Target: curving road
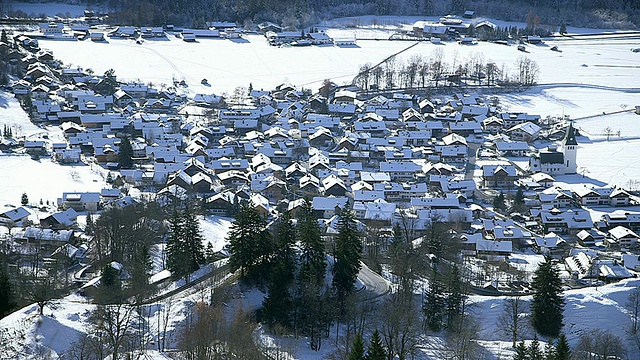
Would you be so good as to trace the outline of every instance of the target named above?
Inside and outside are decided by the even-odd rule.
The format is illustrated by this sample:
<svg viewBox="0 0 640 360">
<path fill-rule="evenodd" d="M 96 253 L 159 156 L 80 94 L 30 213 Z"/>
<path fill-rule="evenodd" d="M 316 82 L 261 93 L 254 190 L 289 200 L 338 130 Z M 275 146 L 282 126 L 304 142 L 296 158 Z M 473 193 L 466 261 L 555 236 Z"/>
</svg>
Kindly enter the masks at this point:
<svg viewBox="0 0 640 360">
<path fill-rule="evenodd" d="M 378 298 L 388 293 L 391 289 L 388 281 L 378 274 L 373 271 L 365 264 L 361 262 L 361 266 L 362 266 L 358 275 L 358 280 L 363 284 L 363 288 L 358 290 L 358 296 L 360 301 L 370 301 Z"/>
</svg>

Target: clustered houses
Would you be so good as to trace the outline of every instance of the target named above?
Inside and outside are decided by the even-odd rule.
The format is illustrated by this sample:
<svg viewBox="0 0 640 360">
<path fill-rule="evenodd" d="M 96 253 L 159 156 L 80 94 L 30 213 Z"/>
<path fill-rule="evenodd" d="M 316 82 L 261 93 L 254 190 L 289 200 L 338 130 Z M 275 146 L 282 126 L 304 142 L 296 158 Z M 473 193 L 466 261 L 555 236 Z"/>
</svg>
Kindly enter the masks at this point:
<svg viewBox="0 0 640 360">
<path fill-rule="evenodd" d="M 426 235 L 434 222 L 449 224 L 463 242 L 464 253 L 493 260 L 503 259 L 515 250 L 531 247 L 537 252 L 562 256 L 572 242 L 587 246 L 601 245 L 619 249 L 637 249 L 640 227 L 640 212 L 613 212 L 593 221 L 589 206 L 626 207 L 635 204 L 630 193 L 621 188 L 581 186 L 557 188 L 554 177 L 577 173 L 577 131 L 571 122 L 563 131 L 561 145 L 538 150 L 540 142 L 555 139 L 536 114 L 503 112 L 476 94 L 455 94 L 447 100 L 431 99 L 403 93 L 393 93 L 364 98 L 359 96 L 357 88 L 329 86 L 319 95 L 285 83 L 271 90 L 248 90 L 241 106 L 230 105 L 216 94 L 198 94 L 189 98 L 176 87 L 158 89 L 145 84 L 116 82 L 114 74 L 94 75 L 79 69 L 64 69 L 46 53 L 17 50 L 20 54 L 12 66 L 21 67 L 26 75 L 11 86 L 16 97 L 32 99 L 31 117 L 34 121 L 61 127 L 67 143 L 53 143 L 46 139 L 2 144 L 39 156 L 49 154 L 59 163 L 75 163 L 91 157 L 111 174 L 115 184 L 125 184 L 156 192 L 158 201 L 168 203 L 197 197 L 209 213 L 231 216 L 241 201 L 249 201 L 265 217 L 274 217 L 286 209 L 294 213 L 308 200 L 328 233 L 334 233 L 340 209 L 351 208 L 363 224 L 390 228 L 394 223 L 410 223 L 417 236 Z M 53 231 L 74 228 L 78 212 L 94 213 L 109 205 L 126 206 L 133 200 L 107 188 L 100 193 L 63 193 L 57 204 L 61 212 L 41 220 L 41 227 Z M 529 211 L 501 220 L 473 201 L 488 200 L 486 195 L 502 192 L 513 195 L 517 189 L 525 189 Z M 133 168 L 118 170 L 118 157 L 124 137 L 131 139 Z M 20 207 L 0 215 L 0 222 L 20 223 L 29 212 Z M 194 106 L 206 109 L 207 116 L 185 116 L 177 109 Z M 133 29 L 119 28 L 118 36 L 130 35 Z M 608 278 L 621 272 L 603 270 Z M 482 154 L 489 152 L 495 154 L 488 162 Z M 590 258 L 580 255 L 576 262 Z"/>
</svg>

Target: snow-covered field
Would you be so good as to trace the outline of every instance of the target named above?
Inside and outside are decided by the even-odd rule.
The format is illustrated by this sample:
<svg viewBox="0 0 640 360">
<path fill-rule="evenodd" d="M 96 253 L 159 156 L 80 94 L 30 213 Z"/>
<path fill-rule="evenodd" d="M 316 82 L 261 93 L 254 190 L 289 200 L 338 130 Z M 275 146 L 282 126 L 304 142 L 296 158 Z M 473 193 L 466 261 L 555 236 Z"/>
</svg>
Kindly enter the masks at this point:
<svg viewBox="0 0 640 360">
<path fill-rule="evenodd" d="M 99 191 L 106 186 L 102 173 L 102 169 L 96 166 L 62 166 L 46 158 L 35 161 L 28 155 L 12 155 L 2 154 L 0 158 L 0 205 L 0 211 L 5 204 L 19 205 L 22 192 L 27 193 L 31 204 L 38 205 L 41 198 L 44 203 L 48 202 L 55 204 L 57 198 L 61 197 L 63 192 Z"/>
<path fill-rule="evenodd" d="M 317 89 L 325 78 L 341 83 L 350 83 L 361 65 L 368 62 L 374 64 L 414 43 L 410 41 L 359 40 L 356 47 L 338 47 L 330 45 L 305 47 L 272 47 L 262 35 L 247 35 L 244 40 L 201 39 L 196 43 L 187 43 L 170 34 L 166 40 L 150 40 L 138 45 L 133 40 L 111 39 L 106 42 L 41 40 L 41 46 L 52 50 L 55 56 L 65 63 L 92 69 L 100 74 L 113 67 L 119 78 L 161 84 L 171 84 L 173 79 L 184 80 L 197 91 L 230 92 L 236 87 L 252 84 L 254 88 L 270 88 L 287 81 L 293 84 Z M 541 69 L 540 83 L 576 84 L 579 88 L 585 84 L 616 88 L 635 87 L 632 79 L 640 77 L 640 69 L 637 65 L 640 54 L 631 52 L 631 48 L 640 46 L 640 40 L 577 40 L 569 42 L 556 40 L 543 45 L 528 45 L 526 56 L 537 61 Z M 436 49 L 443 49 L 445 61 L 451 64 L 455 61 L 459 63 L 471 56 L 480 56 L 512 69 L 517 58 L 523 54 L 514 47 L 487 43 L 465 46 L 451 42 L 438 45 L 422 42 L 401 55 L 401 60 L 416 55 L 428 57 Z M 381 30 L 341 30 L 327 30 L 330 35 L 355 36 L 362 38 L 380 37 Z M 558 98 L 570 104 L 572 100 L 569 90 Z M 199 84 L 202 78 L 207 78 L 212 87 L 205 87 Z M 562 52 L 553 52 L 548 49 L 557 44 Z"/>
</svg>

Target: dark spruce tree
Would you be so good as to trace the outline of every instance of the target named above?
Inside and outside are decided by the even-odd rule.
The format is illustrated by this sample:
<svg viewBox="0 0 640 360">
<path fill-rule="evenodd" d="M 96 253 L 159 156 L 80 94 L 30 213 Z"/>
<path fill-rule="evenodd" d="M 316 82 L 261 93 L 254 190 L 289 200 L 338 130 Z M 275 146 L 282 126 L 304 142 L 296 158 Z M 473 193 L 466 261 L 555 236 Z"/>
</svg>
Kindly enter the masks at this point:
<svg viewBox="0 0 640 360">
<path fill-rule="evenodd" d="M 0 264 L 0 319 L 11 313 L 16 306 L 15 297 L 13 286 L 5 270 L 4 264 Z"/>
<path fill-rule="evenodd" d="M 246 282 L 253 283 L 257 283 L 267 278 L 268 273 L 260 270 L 269 262 L 268 255 L 271 250 L 270 237 L 266 229 L 266 221 L 254 207 L 251 202 L 246 201 L 241 203 L 230 230 L 228 234 L 228 250 L 230 254 L 230 258 L 229 263 L 232 271 L 240 270 L 241 279 Z"/>
<path fill-rule="evenodd" d="M 383 346 L 378 329 L 373 332 L 370 342 L 365 359 L 368 360 L 383 360 L 387 359 L 387 355 L 386 351 Z"/>
<path fill-rule="evenodd" d="M 546 257 L 544 262 L 540 264 L 534 275 L 532 286 L 534 293 L 531 305 L 531 319 L 532 325 L 538 334 L 548 337 L 558 337 L 563 325 L 563 320 L 564 300 L 561 295 L 561 282 L 558 271 L 555 267 L 550 257 Z"/>
<path fill-rule="evenodd" d="M 301 261 L 300 275 L 301 281 L 308 281 L 312 279 L 318 284 L 322 283 L 325 276 L 326 263 L 324 243 L 321 236 L 321 231 L 317 219 L 313 213 L 310 200 L 306 200 L 299 213 L 297 225 L 297 238 L 300 244 L 300 263 Z"/>
<path fill-rule="evenodd" d="M 347 296 L 353 292 L 356 279 L 361 267 L 362 242 L 358 230 L 354 212 L 345 207 L 340 214 L 340 221 L 339 230 L 336 241 L 335 260 L 333 271 L 333 288 L 336 296 L 341 305 L 341 311 L 344 310 L 342 305 Z"/>
<path fill-rule="evenodd" d="M 289 328 L 291 324 L 291 311 L 293 307 L 293 301 L 289 289 L 290 281 L 285 280 L 288 276 L 288 270 L 283 263 L 276 263 L 273 268 L 270 275 L 270 279 L 268 285 L 268 293 L 263 302 L 262 315 L 265 323 L 272 329 L 277 324 L 285 328 Z"/>
<path fill-rule="evenodd" d="M 355 337 L 348 355 L 348 360 L 365 360 L 365 353 L 364 344 L 361 333 L 356 333 Z"/>
<path fill-rule="evenodd" d="M 514 197 L 511 207 L 511 211 L 514 212 L 520 212 L 526 209 L 526 208 L 524 200 L 524 195 L 522 187 L 518 187 L 518 189 L 515 194 Z"/>
<path fill-rule="evenodd" d="M 188 209 L 182 214 L 175 211 L 169 222 L 169 227 L 170 233 L 167 242 L 167 261 L 168 267 L 174 278 L 186 277 L 187 283 L 189 280 L 189 274 L 198 269 L 205 259 L 203 241 L 198 221 L 194 214 Z"/>
<path fill-rule="evenodd" d="M 263 302 L 263 316 L 266 324 L 271 327 L 278 324 L 286 328 L 290 327 L 291 323 L 291 314 L 293 306 L 293 300 L 289 289 L 293 283 L 296 267 L 296 261 L 294 249 L 295 241 L 295 230 L 292 225 L 289 212 L 284 212 L 276 224 L 275 229 L 274 240 L 275 252 L 273 262 L 273 266 L 268 284 L 268 293 Z"/>
<path fill-rule="evenodd" d="M 118 161 L 120 168 L 126 169 L 130 169 L 133 165 L 133 151 L 131 143 L 129 137 L 125 137 L 121 139 L 121 143 L 118 152 Z"/>
<path fill-rule="evenodd" d="M 502 211 L 506 209 L 505 198 L 504 194 L 505 193 L 501 192 L 493 199 L 493 207 L 495 211 Z"/>
<path fill-rule="evenodd" d="M 167 266 L 173 277 L 177 279 L 185 276 L 187 272 L 186 269 L 187 258 L 183 241 L 182 233 L 183 225 L 182 223 L 183 219 L 178 211 L 174 211 L 173 215 L 169 220 L 169 234 L 166 247 L 167 257 Z"/>
<path fill-rule="evenodd" d="M 424 317 L 424 328 L 436 332 L 442 330 L 443 326 L 444 317 L 446 310 L 446 303 L 444 295 L 444 287 L 442 284 L 438 271 L 434 268 L 431 278 L 429 280 L 429 285 L 427 291 L 424 295 L 423 311 Z"/>
<path fill-rule="evenodd" d="M 516 345 L 515 352 L 513 359 L 514 360 L 527 360 L 528 358 L 528 350 L 526 345 L 523 340 Z"/>
<path fill-rule="evenodd" d="M 187 207 L 182 216 L 183 219 L 182 224 L 183 226 L 182 233 L 184 244 L 187 254 L 187 268 L 190 273 L 199 269 L 201 264 L 205 263 L 205 254 L 204 250 L 203 239 L 200 228 L 199 222 L 195 214 L 191 209 L 191 207 Z"/>
<path fill-rule="evenodd" d="M 561 333 L 559 336 L 556 346 L 555 356 L 555 360 L 570 360 L 571 358 L 571 350 L 567 339 L 565 334 Z"/>
</svg>

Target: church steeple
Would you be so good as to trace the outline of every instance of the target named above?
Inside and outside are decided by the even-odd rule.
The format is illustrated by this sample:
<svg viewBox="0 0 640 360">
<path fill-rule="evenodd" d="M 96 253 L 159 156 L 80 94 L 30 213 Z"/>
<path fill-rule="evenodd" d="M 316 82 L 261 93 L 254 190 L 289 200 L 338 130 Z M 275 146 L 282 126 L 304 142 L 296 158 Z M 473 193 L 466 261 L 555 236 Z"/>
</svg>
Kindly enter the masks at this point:
<svg viewBox="0 0 640 360">
<path fill-rule="evenodd" d="M 570 122 L 564 138 L 563 141 L 563 145 L 568 146 L 566 145 L 571 145 L 575 146 L 579 144 L 577 143 L 576 138 L 576 131 L 574 127 L 573 126 L 573 122 Z"/>
<path fill-rule="evenodd" d="M 573 122 L 570 122 L 568 127 L 564 138 L 562 142 L 562 146 L 563 150 L 565 167 L 567 174 L 573 174 L 577 172 L 577 165 L 576 161 L 577 155 L 577 148 L 578 144 L 576 138 L 576 131 L 573 126 Z"/>
</svg>

